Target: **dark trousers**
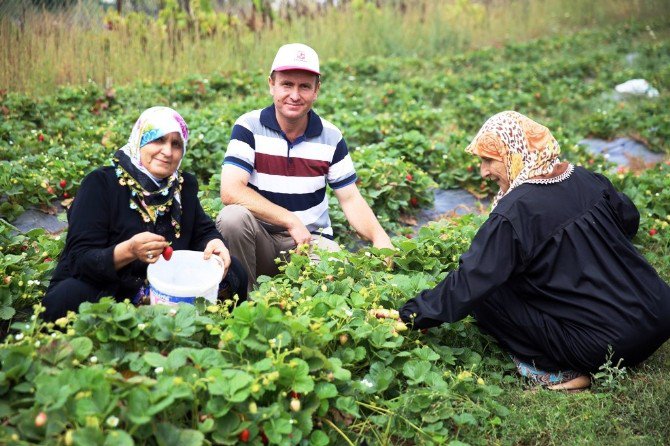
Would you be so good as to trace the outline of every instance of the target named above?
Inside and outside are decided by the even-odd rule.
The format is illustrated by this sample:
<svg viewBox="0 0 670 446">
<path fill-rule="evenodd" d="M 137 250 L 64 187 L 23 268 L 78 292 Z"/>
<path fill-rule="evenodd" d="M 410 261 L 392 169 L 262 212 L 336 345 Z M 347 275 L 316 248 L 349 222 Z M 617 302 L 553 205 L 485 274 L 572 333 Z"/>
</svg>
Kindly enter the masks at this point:
<svg viewBox="0 0 670 446">
<path fill-rule="evenodd" d="M 77 311 L 82 302 L 98 302 L 102 297 L 113 296 L 122 301 L 123 297 L 115 296 L 115 292 L 108 289 L 102 289 L 99 285 L 95 285 L 77 278 L 70 277 L 50 284 L 42 303 L 46 309 L 42 316 L 45 321 L 53 321 L 66 315 L 68 311 Z M 220 285 L 220 290 L 230 290 L 231 294 L 238 294 L 240 302 L 247 299 L 247 286 L 248 276 L 240 261 L 232 256 L 228 272 Z"/>
<path fill-rule="evenodd" d="M 494 337 L 504 349 L 521 360 L 546 371 L 574 370 L 582 372 L 597 371 L 599 365 L 606 361 L 607 346 L 598 341 L 594 334 L 567 325 L 547 314 L 538 310 L 527 301 L 515 295 L 503 286 L 485 299 L 473 312 L 480 329 Z"/>
</svg>

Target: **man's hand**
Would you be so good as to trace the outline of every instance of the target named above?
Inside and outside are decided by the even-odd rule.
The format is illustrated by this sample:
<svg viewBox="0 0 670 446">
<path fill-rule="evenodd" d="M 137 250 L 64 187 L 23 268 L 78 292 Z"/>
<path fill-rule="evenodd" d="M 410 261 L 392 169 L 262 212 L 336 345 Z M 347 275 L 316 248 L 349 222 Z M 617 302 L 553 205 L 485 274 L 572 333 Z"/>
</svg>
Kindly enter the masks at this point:
<svg viewBox="0 0 670 446">
<path fill-rule="evenodd" d="M 295 242 L 297 246 L 306 244 L 310 244 L 312 239 L 312 235 L 304 225 L 296 216 L 291 225 L 287 226 L 287 230 Z"/>
<path fill-rule="evenodd" d="M 389 236 L 383 231 L 380 231 L 377 236 L 377 237 L 372 240 L 373 242 L 373 247 L 378 248 L 382 249 L 383 248 L 394 249 L 394 248 L 391 241 Z"/>
</svg>

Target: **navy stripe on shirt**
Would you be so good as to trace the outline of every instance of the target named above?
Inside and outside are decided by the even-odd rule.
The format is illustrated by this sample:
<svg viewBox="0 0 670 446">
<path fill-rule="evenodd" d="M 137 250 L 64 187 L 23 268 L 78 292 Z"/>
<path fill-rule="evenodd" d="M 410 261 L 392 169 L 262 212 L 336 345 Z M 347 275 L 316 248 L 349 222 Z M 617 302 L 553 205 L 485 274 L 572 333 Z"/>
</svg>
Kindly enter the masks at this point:
<svg viewBox="0 0 670 446">
<path fill-rule="evenodd" d="M 357 180 L 357 176 L 355 173 L 345 179 L 335 183 L 331 183 L 330 185 L 332 189 L 338 189 L 346 186 L 353 183 Z"/>
<path fill-rule="evenodd" d="M 331 162 L 333 164 L 335 164 L 345 158 L 348 153 L 348 149 L 346 143 L 344 139 L 340 139 L 340 140 L 337 144 L 336 149 Z"/>
<path fill-rule="evenodd" d="M 255 138 L 253 133 L 248 129 L 240 125 L 234 125 L 232 130 L 230 139 L 233 139 L 241 141 L 249 145 L 253 149 L 255 150 Z"/>
<path fill-rule="evenodd" d="M 309 194 L 295 194 L 272 192 L 260 190 L 255 186 L 249 183 L 248 186 L 260 193 L 264 197 L 273 203 L 293 212 L 304 211 L 316 206 L 324 200 L 326 189 L 325 187 Z"/>
<path fill-rule="evenodd" d="M 226 156 L 224 160 L 223 164 L 232 164 L 243 169 L 249 173 L 251 174 L 253 171 L 253 166 L 245 161 L 239 158 L 231 156 Z"/>
</svg>

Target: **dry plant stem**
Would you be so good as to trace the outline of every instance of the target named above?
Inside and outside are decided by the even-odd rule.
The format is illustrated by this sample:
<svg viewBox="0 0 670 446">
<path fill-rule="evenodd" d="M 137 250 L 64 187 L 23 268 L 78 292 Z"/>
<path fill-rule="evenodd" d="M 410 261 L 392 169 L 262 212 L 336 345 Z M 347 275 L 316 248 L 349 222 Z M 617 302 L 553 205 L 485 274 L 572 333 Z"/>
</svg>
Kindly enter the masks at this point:
<svg viewBox="0 0 670 446">
<path fill-rule="evenodd" d="M 336 431 L 350 446 L 355 446 L 353 442 L 347 437 L 345 433 L 341 430 L 340 430 L 333 422 L 326 418 L 322 418 L 322 421 L 329 425 L 332 429 Z"/>
<path fill-rule="evenodd" d="M 262 28 L 253 32 L 241 26 L 207 37 L 202 36 L 198 26 L 191 31 L 150 21 L 120 25 L 120 29 L 103 29 L 103 16 L 99 10 L 88 10 L 84 6 L 58 13 L 28 9 L 21 26 L 9 17 L 0 17 L 0 88 L 37 94 L 49 92 L 59 85 L 83 85 L 91 80 L 100 85 L 125 84 L 139 80 L 164 81 L 195 74 L 220 73 L 222 65 L 228 70 L 263 70 L 276 50 L 276 42 L 289 41 L 319 42 L 317 48 L 323 61 L 336 57 L 352 63 L 372 55 L 432 57 L 458 53 L 469 49 L 515 42 L 567 32 L 588 25 L 603 25 L 636 19 L 651 19 L 669 14 L 670 8 L 666 0 L 634 2 L 627 0 L 564 0 L 549 2 L 516 2 L 508 0 L 483 4 L 472 2 L 446 2 L 442 0 L 416 0 L 401 13 L 389 2 L 371 11 L 354 8 L 332 8 L 311 17 L 305 16 L 272 28 Z M 146 63 L 146 54 L 166 54 L 150 63 Z"/>
<path fill-rule="evenodd" d="M 376 406 L 372 404 L 365 403 L 360 401 L 355 402 L 361 406 L 383 414 L 396 416 L 405 422 L 419 433 L 423 435 L 427 435 L 420 427 L 416 425 L 406 418 L 402 416 L 387 409 Z"/>
</svg>

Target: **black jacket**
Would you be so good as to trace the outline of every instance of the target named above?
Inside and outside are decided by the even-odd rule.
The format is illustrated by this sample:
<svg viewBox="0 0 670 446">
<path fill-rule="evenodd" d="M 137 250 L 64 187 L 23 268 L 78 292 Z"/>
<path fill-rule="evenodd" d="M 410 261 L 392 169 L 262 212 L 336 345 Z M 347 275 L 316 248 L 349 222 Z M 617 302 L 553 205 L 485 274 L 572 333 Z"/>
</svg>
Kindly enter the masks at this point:
<svg viewBox="0 0 670 446">
<path fill-rule="evenodd" d="M 460 258 L 459 267 L 433 289 L 424 291 L 400 308 L 401 318 L 416 328 L 429 327 L 458 320 L 473 312 L 484 299 L 500 290 L 517 296 L 520 302 L 545 315 L 560 327 L 560 332 L 554 334 L 557 346 L 569 343 L 578 363 L 588 364 L 593 361 L 588 352 L 607 350 L 609 344 L 630 366 L 644 359 L 670 337 L 670 288 L 631 243 L 639 224 L 639 214 L 633 203 L 623 194 L 617 192 L 607 178 L 577 167 L 571 176 L 562 182 L 548 185 L 522 184 L 503 197 L 475 236 L 469 250 Z"/>
<path fill-rule="evenodd" d="M 82 183 L 68 215 L 69 225 L 65 248 L 61 255 L 51 282 L 51 286 L 68 277 L 72 277 L 85 281 L 120 298 L 133 298 L 146 278 L 147 263 L 136 260 L 118 271 L 114 269 L 113 252 L 116 245 L 139 233 L 152 230 L 153 224 L 144 222 L 137 211 L 130 208 L 130 189 L 119 184 L 114 167 L 101 167 L 88 174 Z M 187 249 L 202 251 L 210 240 L 217 238 L 223 240 L 210 217 L 204 213 L 197 196 L 198 188 L 197 181 L 193 175 L 184 172 L 181 194 L 182 215 L 180 237 L 176 238 L 173 233 L 167 237 L 175 250 Z M 166 215 L 160 218 L 170 218 Z"/>
</svg>

